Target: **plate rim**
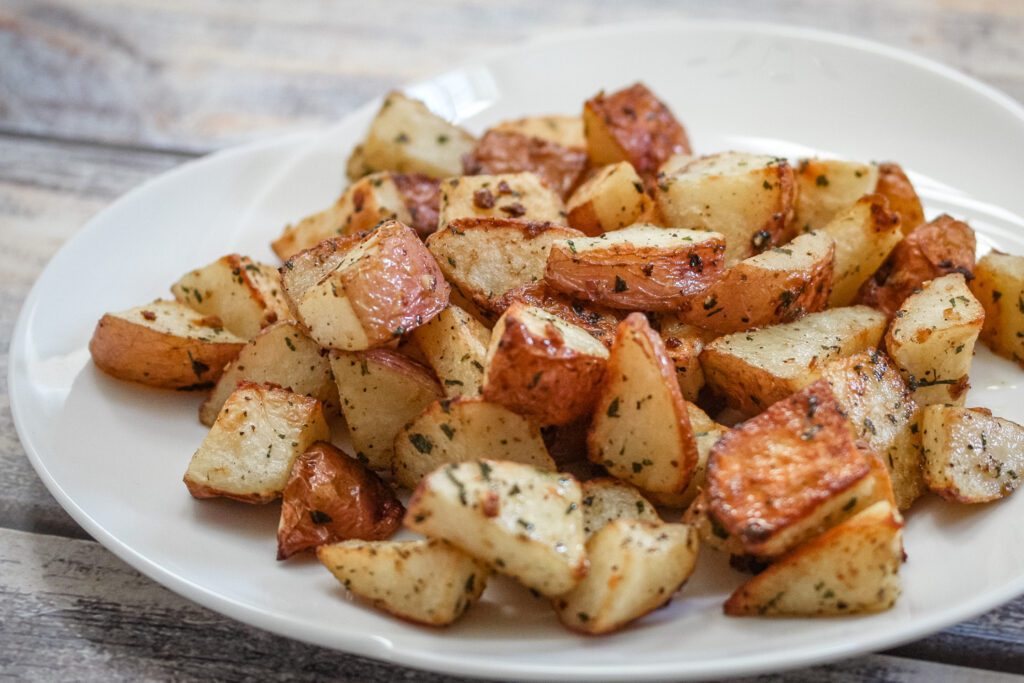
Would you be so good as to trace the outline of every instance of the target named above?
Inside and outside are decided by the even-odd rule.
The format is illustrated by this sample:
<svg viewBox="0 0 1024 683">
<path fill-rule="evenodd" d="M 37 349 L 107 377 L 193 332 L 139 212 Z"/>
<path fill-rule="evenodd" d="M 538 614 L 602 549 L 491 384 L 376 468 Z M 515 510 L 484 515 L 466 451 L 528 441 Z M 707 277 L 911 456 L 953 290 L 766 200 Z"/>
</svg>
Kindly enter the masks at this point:
<svg viewBox="0 0 1024 683">
<path fill-rule="evenodd" d="M 563 680 L 608 680 L 625 676 L 641 681 L 683 677 L 736 676 L 782 671 L 809 666 L 904 644 L 983 613 L 1024 594 L 1024 574 L 996 589 L 988 590 L 970 601 L 949 607 L 926 620 L 913 619 L 877 634 L 861 636 L 852 643 L 840 640 L 830 644 L 813 644 L 772 652 L 701 662 L 676 661 L 653 664 L 607 665 L 504 663 L 495 667 L 456 655 L 437 655 L 428 650 L 405 652 L 388 639 L 371 634 L 329 634 L 282 615 L 220 595 L 156 563 L 109 532 L 76 503 L 51 474 L 22 417 L 19 402 L 19 372 L 24 372 L 27 331 L 37 309 L 42 276 L 84 242 L 109 212 L 135 196 L 201 166 L 270 148 L 309 143 L 339 123 L 374 109 L 384 96 L 377 96 L 334 121 L 313 128 L 284 133 L 227 148 L 189 160 L 130 189 L 89 218 L 61 246 L 40 271 L 21 306 L 8 349 L 8 398 L 14 426 L 27 458 L 51 495 L 84 530 L 122 561 L 165 588 L 204 607 L 261 630 L 344 653 L 368 657 L 391 664 L 482 679 L 498 675 L 538 680 L 556 675 Z M 769 22 L 704 19 L 683 19 L 667 21 L 640 21 L 556 30 L 511 45 L 486 51 L 427 77 L 398 86 L 402 90 L 431 82 L 446 74 L 475 67 L 533 48 L 596 36 L 629 35 L 637 32 L 710 31 L 748 33 L 838 45 L 895 60 L 933 73 L 975 92 L 1016 118 L 1024 127 L 1024 105 L 998 89 L 942 62 L 873 40 L 827 30 Z"/>
</svg>

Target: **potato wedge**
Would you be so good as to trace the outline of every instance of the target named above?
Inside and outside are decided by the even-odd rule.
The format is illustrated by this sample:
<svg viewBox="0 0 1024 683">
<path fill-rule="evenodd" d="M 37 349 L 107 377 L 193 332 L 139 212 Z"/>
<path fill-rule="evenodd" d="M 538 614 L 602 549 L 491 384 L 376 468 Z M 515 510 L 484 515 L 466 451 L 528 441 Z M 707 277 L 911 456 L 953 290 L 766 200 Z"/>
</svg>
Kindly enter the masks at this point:
<svg viewBox="0 0 1024 683">
<path fill-rule="evenodd" d="M 897 244 L 902 240 L 903 235 L 900 229 L 899 216 L 889 209 L 887 200 L 880 195 L 868 195 L 856 201 L 848 210 L 841 212 L 820 230 L 835 240 L 832 288 L 828 303 L 831 308 L 850 305 L 857 296 L 858 290 L 881 267 Z"/>
<path fill-rule="evenodd" d="M 729 265 L 789 240 L 797 192 L 793 169 L 784 159 L 737 152 L 727 152 L 686 161 L 672 173 L 664 172 L 659 174 L 655 195 L 656 202 L 666 225 L 717 232 L 724 235 L 726 243 L 726 261 Z"/>
<path fill-rule="evenodd" d="M 318 559 L 352 594 L 367 601 L 375 607 L 403 619 L 430 626 L 445 626 L 457 620 L 477 601 L 485 589 L 491 571 L 487 566 L 442 540 L 431 539 L 404 541 L 367 541 L 351 540 L 317 548 Z"/>
<path fill-rule="evenodd" d="M 919 408 L 895 365 L 884 353 L 874 349 L 830 362 L 822 369 L 822 378 L 828 382 L 836 399 L 853 427 L 857 438 L 866 443 L 888 468 L 898 508 L 905 511 L 925 490 L 922 469 L 921 443 L 919 432 Z"/>
<path fill-rule="evenodd" d="M 208 388 L 219 379 L 226 364 L 236 357 L 245 344 L 245 340 L 223 329 L 219 319 L 203 318 L 191 308 L 176 301 L 158 301 L 117 313 L 107 313 L 98 321 L 89 345 L 90 354 L 97 367 L 111 376 L 159 388 L 178 389 L 195 389 Z"/>
<path fill-rule="evenodd" d="M 564 206 L 559 196 L 551 189 L 544 185 L 539 176 L 528 172 L 498 175 L 480 175 L 451 178 L 442 181 L 438 231 L 442 230 L 458 219 L 488 218 L 520 221 L 528 224 L 541 223 L 565 223 Z"/>
<path fill-rule="evenodd" d="M 945 405 L 930 405 L 923 409 L 921 424 L 924 466 L 924 477 L 930 489 L 948 500 L 963 503 L 986 503 L 1005 497 L 1017 489 L 1024 478 L 1024 427 L 1015 423 L 977 410 Z"/>
<path fill-rule="evenodd" d="M 277 560 L 283 560 L 299 552 L 325 544 L 349 539 L 382 540 L 390 537 L 401 525 L 404 508 L 391 489 L 362 464 L 327 442 L 317 442 L 296 459 L 282 496 L 282 509 L 277 532 L 278 546 Z"/>
<path fill-rule="evenodd" d="M 586 140 L 584 134 L 582 117 L 578 116 L 552 115 L 542 115 L 504 121 L 494 126 L 491 130 L 502 132 L 512 132 L 549 141 L 570 149 L 586 149 Z"/>
<path fill-rule="evenodd" d="M 674 364 L 667 356 L 661 338 L 652 330 L 643 314 L 634 312 L 620 324 L 608 360 L 604 383 L 600 389 L 588 437 L 588 458 L 593 462 L 604 466 L 609 473 L 644 490 L 665 493 L 680 492 L 687 487 L 699 458 L 687 409 L 676 379 Z"/>
<path fill-rule="evenodd" d="M 796 180 L 799 191 L 797 196 L 794 223 L 802 232 L 809 232 L 823 228 L 840 214 L 850 209 L 859 198 L 877 191 L 880 175 L 878 165 L 839 159 L 800 159 L 796 166 Z"/>
<path fill-rule="evenodd" d="M 687 401 L 686 405 L 697 448 L 697 462 L 690 482 L 684 490 L 678 493 L 642 492 L 651 502 L 660 507 L 679 509 L 688 508 L 706 486 L 707 464 L 711 449 L 729 428 L 715 422 L 699 407 Z"/>
<path fill-rule="evenodd" d="M 175 298 L 203 315 L 219 318 L 225 329 L 245 339 L 250 339 L 263 328 L 279 320 L 291 319 L 293 316 L 283 292 L 280 276 L 275 268 L 254 262 L 247 257 L 232 253 L 208 265 L 192 271 L 181 278 L 170 288 Z"/>
<path fill-rule="evenodd" d="M 776 558 L 869 505 L 877 487 L 870 460 L 874 457 L 858 449 L 851 429 L 827 382 L 820 380 L 724 434 L 712 448 L 707 465 L 707 516 L 734 554 L 764 560 Z"/>
<path fill-rule="evenodd" d="M 294 287 L 295 274 L 283 278 L 284 288 L 298 315 L 309 330 L 310 336 L 324 347 L 345 350 L 360 350 L 383 345 L 422 325 L 446 307 L 450 290 L 434 259 L 411 229 L 396 221 L 388 221 L 361 239 L 344 253 L 332 268 L 312 268 L 315 272 L 328 271 L 308 288 Z M 291 259 L 284 270 L 293 270 L 301 260 Z"/>
<path fill-rule="evenodd" d="M 858 614 L 884 611 L 892 607 L 900 594 L 899 569 L 903 561 L 902 522 L 898 512 L 887 502 L 880 501 L 796 549 L 738 588 L 725 604 L 725 614 L 732 616 L 817 616 Z"/>
<path fill-rule="evenodd" d="M 603 379 L 609 352 L 603 344 L 583 330 L 541 309 L 515 303 L 502 315 L 492 332 L 485 368 L 483 395 L 486 400 L 502 405 L 543 425 L 565 425 L 588 414 L 597 400 L 596 391 Z"/>
<path fill-rule="evenodd" d="M 595 166 L 627 161 L 643 176 L 652 178 L 663 162 L 673 155 L 691 153 L 690 145 L 684 128 L 668 108 L 643 83 L 636 84 L 610 94 L 600 93 L 583 104 L 583 124 L 589 158 Z"/>
<path fill-rule="evenodd" d="M 464 310 L 453 304 L 452 303 L 427 323 L 413 331 L 412 337 L 439 379 L 446 396 L 450 397 L 479 395 L 482 389 L 484 366 L 491 331 Z"/>
<path fill-rule="evenodd" d="M 1024 257 L 992 252 L 979 261 L 974 271 L 975 277 L 970 283 L 971 290 L 986 310 L 981 339 L 993 352 L 1015 361 L 1024 368 Z"/>
<path fill-rule="evenodd" d="M 458 398 L 436 401 L 402 428 L 394 438 L 393 478 L 402 486 L 414 490 L 424 477 L 444 465 L 477 460 L 484 455 L 491 459 L 526 464 L 542 470 L 554 472 L 558 468 L 547 450 L 539 428 L 524 418 L 501 406 L 478 398 Z"/>
<path fill-rule="evenodd" d="M 923 207 L 920 199 L 915 189 L 899 164 L 888 162 L 878 164 L 878 180 L 873 192 L 885 196 L 889 203 L 890 209 L 900 216 L 900 223 L 903 234 L 907 235 L 925 222 Z"/>
<path fill-rule="evenodd" d="M 405 523 L 411 530 L 448 541 L 500 572 L 513 577 L 524 585 L 550 597 L 563 594 L 574 587 L 587 573 L 587 560 L 584 549 L 581 486 L 570 476 L 540 471 L 528 465 L 490 460 L 479 460 L 439 468 L 422 480 L 409 502 Z"/>
<path fill-rule="evenodd" d="M 660 524 L 632 519 L 619 519 L 603 527 L 586 544 L 591 569 L 585 578 L 571 591 L 555 600 L 553 604 L 560 621 L 571 630 L 591 634 L 603 634 L 618 630 L 669 602 L 691 575 L 696 564 L 700 540 L 693 528 L 680 524 Z"/>
<path fill-rule="evenodd" d="M 885 315 L 868 307 L 854 306 L 813 313 L 793 322 L 719 337 L 705 347 L 700 358 L 707 384 L 732 407 L 747 415 L 753 415 L 811 383 L 819 377 L 822 366 L 834 359 L 848 356 L 880 344 L 886 323 Z"/>
<path fill-rule="evenodd" d="M 767 251 L 743 260 L 727 270 L 722 277 L 710 285 L 701 298 L 689 298 L 680 308 L 678 316 L 681 320 L 718 334 L 727 334 L 796 320 L 806 314 L 823 310 L 828 300 L 833 276 L 834 240 L 825 233 L 807 233 L 780 247 L 773 247 Z"/>
<path fill-rule="evenodd" d="M 577 299 L 612 308 L 627 310 L 664 311 L 676 310 L 704 291 L 721 276 L 723 270 L 725 245 L 722 235 L 710 232 L 681 229 L 669 229 L 647 225 L 636 225 L 599 236 L 568 239 L 553 244 L 548 255 L 545 280 L 548 285 Z"/>
<path fill-rule="evenodd" d="M 567 219 L 570 226 L 590 236 L 595 236 L 641 222 L 649 215 L 653 207 L 652 200 L 646 191 L 642 180 L 628 161 L 622 161 L 599 168 L 596 172 L 573 192 L 566 205 Z"/>
<path fill-rule="evenodd" d="M 570 148 L 543 138 L 529 136 L 518 132 L 492 130 L 485 134 L 471 154 L 463 158 L 465 174 L 470 175 L 499 175 L 526 172 L 535 174 L 548 188 L 552 190 L 564 201 L 580 181 L 587 165 L 587 156 L 585 150 L 578 148 Z"/>
<path fill-rule="evenodd" d="M 315 442 L 329 440 L 330 432 L 320 401 L 269 385 L 243 382 L 227 400 L 202 444 L 192 457 L 184 477 L 185 485 L 194 498 L 224 497 L 249 503 L 266 503 L 280 497 L 286 486 L 294 461 Z"/>
<path fill-rule="evenodd" d="M 659 524 L 662 520 L 654 506 L 632 485 L 611 477 L 599 477 L 582 483 L 582 506 L 584 518 L 584 533 L 587 540 L 591 538 L 606 525 L 618 519 L 639 520 Z"/>
<path fill-rule="evenodd" d="M 438 178 L 459 175 L 462 170 L 462 157 L 472 151 L 476 141 L 470 134 L 430 111 L 424 103 L 396 91 L 388 94 L 374 120 L 362 145 L 355 149 L 349 161 L 349 171 L 393 171 L 401 173 L 419 173 Z"/>
<path fill-rule="evenodd" d="M 968 288 L 963 275 L 956 273 L 937 278 L 925 284 L 921 290 L 907 298 L 896 313 L 886 335 L 886 349 L 909 384 L 915 401 L 920 405 L 943 403 L 963 405 L 969 385 L 969 374 L 975 343 L 983 326 L 985 314 L 983 307 Z"/>
<path fill-rule="evenodd" d="M 443 391 L 429 369 L 390 349 L 375 349 L 361 352 L 332 352 L 330 361 L 356 457 L 376 472 L 391 472 L 395 438 L 403 426 L 418 415 L 434 401 L 443 397 Z"/>
<path fill-rule="evenodd" d="M 542 309 L 555 316 L 586 331 L 604 344 L 610 347 L 617 326 L 625 312 L 585 302 L 576 301 L 567 295 L 552 288 L 542 281 L 521 286 L 508 291 L 492 304 L 492 309 L 501 314 L 516 302 Z"/>
<path fill-rule="evenodd" d="M 666 352 L 675 366 L 677 378 L 683 398 L 689 401 L 696 401 L 705 383 L 705 379 L 699 358 L 706 342 L 715 336 L 706 331 L 683 322 L 674 314 L 663 316 L 658 321 L 659 333 L 664 343 Z"/>
<path fill-rule="evenodd" d="M 206 426 L 212 425 L 225 402 L 241 381 L 273 384 L 285 389 L 320 400 L 326 411 L 338 410 L 339 399 L 329 362 L 318 345 L 293 321 L 280 321 L 265 328 L 249 341 L 226 367 L 209 395 L 199 408 L 199 421 Z"/>
</svg>

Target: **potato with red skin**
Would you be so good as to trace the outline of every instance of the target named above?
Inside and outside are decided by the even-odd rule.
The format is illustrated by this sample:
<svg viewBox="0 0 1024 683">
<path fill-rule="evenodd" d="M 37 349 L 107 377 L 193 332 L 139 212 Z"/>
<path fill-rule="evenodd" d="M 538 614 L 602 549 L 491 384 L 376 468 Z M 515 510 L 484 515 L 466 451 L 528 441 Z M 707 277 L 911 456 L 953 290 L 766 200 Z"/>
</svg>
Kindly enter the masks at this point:
<svg viewBox="0 0 1024 683">
<path fill-rule="evenodd" d="M 586 302 L 575 301 L 570 297 L 550 287 L 543 280 L 518 287 L 507 292 L 494 303 L 494 307 L 500 315 L 513 304 L 517 302 L 542 309 L 564 320 L 585 330 L 607 346 L 610 346 L 617 326 L 623 316 L 623 312 Z"/>
<path fill-rule="evenodd" d="M 891 318 L 900 307 L 904 300 L 927 281 L 953 273 L 959 272 L 969 279 L 973 278 L 976 244 L 975 234 L 968 224 L 944 214 L 931 221 L 916 228 L 897 244 L 885 262 L 859 290 L 857 302 L 878 309 Z"/>
<path fill-rule="evenodd" d="M 878 165 L 878 178 L 874 193 L 885 196 L 888 200 L 890 209 L 899 215 L 901 228 L 904 234 L 909 234 L 924 222 L 924 214 L 922 204 L 913 186 L 900 165 L 892 162 L 885 162 Z"/>
<path fill-rule="evenodd" d="M 421 174 L 393 174 L 392 177 L 404 201 L 405 207 L 409 212 L 411 220 L 409 224 L 423 240 L 437 229 L 439 217 L 440 197 L 440 180 Z"/>
<path fill-rule="evenodd" d="M 325 544 L 349 539 L 382 540 L 391 537 L 400 526 L 405 510 L 391 489 L 372 471 L 327 442 L 316 442 L 295 461 L 283 495 L 281 515 L 278 528 L 278 560 L 283 560 L 299 552 Z"/>
<path fill-rule="evenodd" d="M 544 184 L 561 196 L 563 200 L 567 199 L 580 180 L 587 166 L 587 156 L 585 151 L 566 147 L 551 141 L 514 132 L 490 130 L 481 139 L 472 153 L 463 158 L 464 171 L 468 175 L 494 175 L 529 172 L 538 176 Z"/>
</svg>

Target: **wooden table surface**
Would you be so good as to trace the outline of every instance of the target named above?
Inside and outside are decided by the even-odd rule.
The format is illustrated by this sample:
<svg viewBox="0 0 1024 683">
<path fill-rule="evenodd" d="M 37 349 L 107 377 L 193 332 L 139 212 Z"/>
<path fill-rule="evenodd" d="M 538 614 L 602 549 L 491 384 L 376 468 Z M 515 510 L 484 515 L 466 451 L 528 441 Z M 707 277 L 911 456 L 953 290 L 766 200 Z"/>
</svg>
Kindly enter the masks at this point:
<svg viewBox="0 0 1024 683">
<path fill-rule="evenodd" d="M 195 156 L 262 136 L 327 124 L 389 88 L 441 70 L 479 52 L 563 28 L 641 19 L 697 17 L 769 21 L 819 27 L 874 39 L 943 61 L 1024 100 L 1024 3 L 1020 0 L 803 0 L 691 2 L 554 2 L 550 0 L 498 3 L 481 0 L 390 0 L 386 2 L 159 0 L 4 0 L 0 5 L 0 378 L 6 386 L 7 346 L 22 299 L 50 256 L 91 216 L 132 187 Z M 335 679 L 347 681 L 452 680 L 297 643 L 244 626 L 186 601 L 136 573 L 88 537 L 57 505 L 32 470 L 16 435 L 4 385 L 0 401 L 0 675 L 20 680 L 232 680 L 258 676 L 295 680 Z M 990 613 L 895 650 L 787 674 L 786 680 L 995 680 L 1024 671 L 1024 597 Z"/>
</svg>

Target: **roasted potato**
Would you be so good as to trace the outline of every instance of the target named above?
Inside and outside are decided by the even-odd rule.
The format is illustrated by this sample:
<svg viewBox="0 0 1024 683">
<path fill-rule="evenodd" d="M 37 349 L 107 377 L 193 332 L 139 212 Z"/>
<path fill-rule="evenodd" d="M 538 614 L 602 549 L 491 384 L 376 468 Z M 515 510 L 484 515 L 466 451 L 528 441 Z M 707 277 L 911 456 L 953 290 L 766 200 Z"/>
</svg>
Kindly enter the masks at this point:
<svg viewBox="0 0 1024 683">
<path fill-rule="evenodd" d="M 548 285 L 577 299 L 612 308 L 627 310 L 666 311 L 676 310 L 703 292 L 722 275 L 725 245 L 722 235 L 711 232 L 664 228 L 647 225 L 637 225 L 598 236 L 567 239 L 553 244 L 548 255 L 545 280 Z"/>
<path fill-rule="evenodd" d="M 835 245 L 831 237 L 823 233 L 810 233 L 799 236 L 785 245 L 748 258 L 731 267 L 698 298 L 687 298 L 677 314 L 681 320 L 718 334 L 727 334 L 796 320 L 806 314 L 824 310 L 831 288 Z"/>
<path fill-rule="evenodd" d="M 650 501 L 661 507 L 683 509 L 688 508 L 705 487 L 707 464 L 711 449 L 729 428 L 715 422 L 699 407 L 687 401 L 686 407 L 696 443 L 698 459 L 690 482 L 684 490 L 678 493 L 642 492 Z"/>
<path fill-rule="evenodd" d="M 596 172 L 573 192 L 566 205 L 567 219 L 570 226 L 590 236 L 595 236 L 641 222 L 651 214 L 654 204 L 646 191 L 642 180 L 628 161 L 622 161 L 599 168 Z"/>
<path fill-rule="evenodd" d="M 924 213 L 922 204 L 912 184 L 900 165 L 890 162 L 878 164 L 878 180 L 873 192 L 885 196 L 889 203 L 890 209 L 899 215 L 901 228 L 904 234 L 908 234 L 924 223 Z"/>
<path fill-rule="evenodd" d="M 945 214 L 928 223 L 921 225 L 908 234 L 897 244 L 884 264 L 862 286 L 857 297 L 858 303 L 874 307 L 892 317 L 906 298 L 928 281 L 958 271 L 969 279 L 973 276 L 976 243 L 974 231 L 965 223 Z"/>
<path fill-rule="evenodd" d="M 425 324 L 413 331 L 411 336 L 440 381 L 446 396 L 476 396 L 481 392 L 487 349 L 491 331 L 464 310 L 450 303 L 447 308 Z"/>
<path fill-rule="evenodd" d="M 349 248 L 333 267 L 307 287 L 295 285 L 305 275 L 290 273 L 283 278 L 284 288 L 298 315 L 309 330 L 310 336 L 324 347 L 345 350 L 360 350 L 383 345 L 422 325 L 445 308 L 448 302 L 449 288 L 433 257 L 411 229 L 396 221 L 387 221 Z M 297 257 L 286 264 L 284 271 L 293 271 L 303 261 Z M 323 269 L 311 268 L 319 274 Z"/>
<path fill-rule="evenodd" d="M 797 192 L 793 169 L 784 159 L 737 152 L 728 152 L 689 160 L 679 164 L 670 161 L 670 166 L 658 176 L 655 198 L 665 225 L 718 232 L 724 236 L 726 244 L 726 260 L 729 265 L 789 240 Z"/>
<path fill-rule="evenodd" d="M 817 616 L 858 614 L 884 611 L 892 607 L 900 594 L 899 569 L 903 560 L 902 521 L 897 511 L 887 501 L 880 501 L 797 548 L 737 589 L 725 604 L 725 614 L 732 616 Z"/>
<path fill-rule="evenodd" d="M 696 532 L 690 527 L 679 524 L 659 524 L 633 519 L 620 519 L 609 523 L 588 540 L 586 548 L 590 563 L 589 573 L 573 590 L 553 600 L 555 611 L 564 625 L 575 631 L 592 634 L 602 634 L 614 631 L 668 603 L 690 577 L 696 564 L 699 542 Z"/>
<path fill-rule="evenodd" d="M 489 218 L 519 221 L 531 225 L 537 223 L 565 223 L 564 206 L 559 196 L 545 185 L 536 174 L 525 172 L 509 174 L 465 176 L 447 179 L 441 182 L 441 195 L 438 231 L 442 230 L 458 219 Z"/>
<path fill-rule="evenodd" d="M 582 500 L 580 485 L 570 476 L 540 471 L 528 465 L 489 460 L 443 466 L 422 480 L 409 502 L 405 523 L 411 530 L 448 541 L 502 573 L 512 576 L 524 585 L 550 597 L 562 595 L 576 586 L 587 572 L 587 560 L 584 549 Z"/>
<path fill-rule="evenodd" d="M 499 405 L 476 398 L 456 398 L 434 402 L 399 431 L 394 440 L 393 477 L 402 486 L 413 490 L 424 477 L 444 465 L 476 460 L 485 455 L 492 459 L 527 464 L 546 471 L 556 471 L 556 465 L 547 450 L 539 428 L 526 419 Z"/>
<path fill-rule="evenodd" d="M 981 503 L 993 501 L 1008 495 L 1018 488 L 1024 475 L 1024 427 L 1012 422 L 978 410 L 946 405 L 930 405 L 923 409 L 921 424 L 924 466 L 924 477 L 930 489 L 948 500 L 963 503 Z"/>
<path fill-rule="evenodd" d="M 491 571 L 488 567 L 444 541 L 433 539 L 405 541 L 362 541 L 354 540 L 318 547 L 317 552 L 318 559 L 352 594 L 369 602 L 375 607 L 406 620 L 430 626 L 444 626 L 456 621 L 477 601 L 485 589 Z"/>
<path fill-rule="evenodd" d="M 227 366 L 209 395 L 199 409 L 199 421 L 206 426 L 212 425 L 225 402 L 241 380 L 273 384 L 297 393 L 310 396 L 321 401 L 326 410 L 337 410 L 339 403 L 338 394 L 329 363 L 319 346 L 293 321 L 281 321 L 266 327 L 248 342 Z"/>
<path fill-rule="evenodd" d="M 476 141 L 470 134 L 433 113 L 423 103 L 398 92 L 392 92 L 385 98 L 380 110 L 373 121 L 364 142 L 354 150 L 348 164 L 349 174 L 354 179 L 369 172 L 382 171 L 393 171 L 401 173 L 419 173 L 438 178 L 458 175 L 462 170 L 462 157 L 472 151 Z"/>
<path fill-rule="evenodd" d="M 497 176 L 525 172 L 534 174 L 564 201 L 578 184 L 587 166 L 587 155 L 584 149 L 567 147 L 547 139 L 510 131 L 500 131 L 492 129 L 485 134 L 471 154 L 463 159 L 465 174 L 470 175 L 486 175 Z"/>
<path fill-rule="evenodd" d="M 801 231 L 807 232 L 821 229 L 842 213 L 849 210 L 862 196 L 876 192 L 880 176 L 879 167 L 875 164 L 866 164 L 853 161 L 836 159 L 800 159 L 796 166 L 796 180 L 799 191 L 797 196 L 794 223 Z"/>
<path fill-rule="evenodd" d="M 868 195 L 856 201 L 848 210 L 841 212 L 820 230 L 835 240 L 832 289 L 828 301 L 829 307 L 840 307 L 852 304 L 860 288 L 883 265 L 890 253 L 903 238 L 898 215 L 889 210 L 887 199 L 879 195 Z"/>
<path fill-rule="evenodd" d="M 493 303 L 494 310 L 501 314 L 516 302 L 542 309 L 586 331 L 606 345 L 610 346 L 618 324 L 624 316 L 624 312 L 586 302 L 576 301 L 567 295 L 552 288 L 541 281 L 518 287 L 507 292 Z"/>
<path fill-rule="evenodd" d="M 362 464 L 326 442 L 317 442 L 298 457 L 293 466 L 282 496 L 282 509 L 277 532 L 278 546 L 277 560 L 283 560 L 298 552 L 328 543 L 351 539 L 380 540 L 388 538 L 400 527 L 404 509 L 392 490 Z"/>
<path fill-rule="evenodd" d="M 886 348 L 910 386 L 915 401 L 921 405 L 944 403 L 963 405 L 969 385 L 969 371 L 972 361 L 974 345 L 983 326 L 985 314 L 983 307 L 968 288 L 963 275 L 957 273 L 944 276 L 926 283 L 921 290 L 907 298 L 896 313 L 886 335 Z"/>
<path fill-rule="evenodd" d="M 401 428 L 434 401 L 443 397 L 443 391 L 430 370 L 391 349 L 375 349 L 361 352 L 332 352 L 330 361 L 340 397 L 342 412 L 346 419 L 356 457 L 377 472 L 391 472 L 395 438 Z"/>
<path fill-rule="evenodd" d="M 294 461 L 315 442 L 329 440 L 330 432 L 320 401 L 270 385 L 242 382 L 225 403 L 204 441 L 192 457 L 184 477 L 185 484 L 192 496 L 198 498 L 225 497 L 249 503 L 265 503 L 280 497 L 286 486 Z"/>
<path fill-rule="evenodd" d="M 584 533 L 587 540 L 608 524 L 618 519 L 639 520 L 659 524 L 662 520 L 654 506 L 632 485 L 611 477 L 601 477 L 582 482 L 582 506 L 584 518 Z"/>
<path fill-rule="evenodd" d="M 505 121 L 493 126 L 491 130 L 502 132 L 512 132 L 549 141 L 571 149 L 586 149 L 586 141 L 583 128 L 583 119 L 579 116 L 551 115 L 543 115 Z"/>
<path fill-rule="evenodd" d="M 284 296 L 280 277 L 276 269 L 253 261 L 247 257 L 231 253 L 204 267 L 192 271 L 181 278 L 170 288 L 178 301 L 189 306 L 202 315 L 219 319 L 225 329 L 245 339 L 250 339 L 263 328 L 279 320 L 291 319 L 293 315 Z"/>
<path fill-rule="evenodd" d="M 588 458 L 593 462 L 602 465 L 614 476 L 647 491 L 674 493 L 683 491 L 688 485 L 698 461 L 697 448 L 686 405 L 676 380 L 674 363 L 667 357 L 661 338 L 652 330 L 643 314 L 634 312 L 620 324 L 609 356 L 604 382 L 599 391 L 588 438 Z"/>
<path fill-rule="evenodd" d="M 226 364 L 236 357 L 245 344 L 245 340 L 223 329 L 220 320 L 202 316 L 189 307 L 176 301 L 158 301 L 117 313 L 106 313 L 98 323 L 89 344 L 90 355 L 98 368 L 115 377 L 155 387 L 173 389 L 197 389 L 211 387 L 221 375 Z"/>
<path fill-rule="evenodd" d="M 666 352 L 675 366 L 677 378 L 683 398 L 689 401 L 696 401 L 705 383 L 705 379 L 699 358 L 706 342 L 714 338 L 714 334 L 683 322 L 674 313 L 657 319 L 659 333 L 664 343 Z"/>
<path fill-rule="evenodd" d="M 589 158 L 595 166 L 627 161 L 644 177 L 653 177 L 663 163 L 673 155 L 691 153 L 690 145 L 684 128 L 668 108 L 643 83 L 636 84 L 610 94 L 600 93 L 583 104 L 583 124 Z"/>
<path fill-rule="evenodd" d="M 812 313 L 794 322 L 723 336 L 705 346 L 700 358 L 707 385 L 732 407 L 747 415 L 753 415 L 818 379 L 822 367 L 831 360 L 851 355 L 871 347 L 878 347 L 885 329 L 886 321 L 884 314 L 867 307 L 855 306 Z"/>
<path fill-rule="evenodd" d="M 596 391 L 603 379 L 608 352 L 605 346 L 582 329 L 540 309 L 515 303 L 505 312 L 493 329 L 485 366 L 483 393 L 484 398 L 534 420 L 542 426 L 567 424 L 589 413 L 597 399 Z"/>
<path fill-rule="evenodd" d="M 981 339 L 991 350 L 1000 355 L 1013 360 L 1024 368 L 1024 257 L 992 252 L 979 261 L 974 271 L 975 277 L 970 283 L 971 290 L 986 310 Z"/>
</svg>

